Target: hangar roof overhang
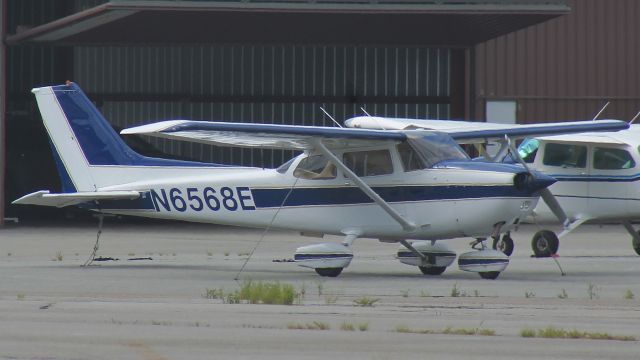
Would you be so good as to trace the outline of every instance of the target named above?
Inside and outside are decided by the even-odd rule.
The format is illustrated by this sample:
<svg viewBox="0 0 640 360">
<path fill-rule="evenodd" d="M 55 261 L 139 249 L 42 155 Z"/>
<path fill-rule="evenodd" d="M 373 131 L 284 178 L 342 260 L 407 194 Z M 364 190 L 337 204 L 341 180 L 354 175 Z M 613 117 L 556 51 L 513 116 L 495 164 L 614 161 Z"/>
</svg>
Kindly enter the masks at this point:
<svg viewBox="0 0 640 360">
<path fill-rule="evenodd" d="M 60 45 L 178 43 L 218 43 L 241 42 L 264 43 L 391 44 L 466 47 L 566 14 L 570 11 L 565 0 L 447 0 L 431 1 L 407 0 L 294 0 L 194 1 L 157 1 L 113 0 L 108 2 L 47 23 L 7 36 L 6 40 L 9 45 L 28 43 L 50 43 Z"/>
</svg>

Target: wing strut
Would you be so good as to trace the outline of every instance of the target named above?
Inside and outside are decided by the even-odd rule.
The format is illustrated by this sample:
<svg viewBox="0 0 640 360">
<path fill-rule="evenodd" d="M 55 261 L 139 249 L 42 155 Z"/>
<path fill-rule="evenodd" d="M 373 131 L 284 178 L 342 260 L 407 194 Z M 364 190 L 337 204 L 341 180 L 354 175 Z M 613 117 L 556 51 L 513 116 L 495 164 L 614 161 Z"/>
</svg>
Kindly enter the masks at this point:
<svg viewBox="0 0 640 360">
<path fill-rule="evenodd" d="M 403 217 L 383 199 L 369 186 L 364 182 L 354 173 L 337 157 L 330 151 L 329 151 L 319 139 L 314 139 L 313 141 L 315 148 L 328 158 L 343 172 L 368 196 L 376 203 L 396 221 L 400 224 L 405 231 L 412 232 L 416 230 L 417 226 Z"/>
</svg>

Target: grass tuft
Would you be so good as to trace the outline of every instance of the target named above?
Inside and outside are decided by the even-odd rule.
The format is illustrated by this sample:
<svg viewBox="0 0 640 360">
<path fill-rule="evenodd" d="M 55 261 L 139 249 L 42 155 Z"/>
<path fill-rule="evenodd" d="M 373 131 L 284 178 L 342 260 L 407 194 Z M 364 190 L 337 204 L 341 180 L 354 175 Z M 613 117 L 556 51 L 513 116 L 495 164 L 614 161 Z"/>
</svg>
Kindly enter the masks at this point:
<svg viewBox="0 0 640 360">
<path fill-rule="evenodd" d="M 631 341 L 638 341 L 634 336 L 618 335 L 614 335 L 604 332 L 590 332 L 580 331 L 575 329 L 571 330 L 567 330 L 560 328 L 558 328 L 551 326 L 545 328 L 536 330 L 528 328 L 522 329 L 520 333 L 521 336 L 531 338 L 535 337 L 553 339 L 579 339 L 602 340 Z"/>
<path fill-rule="evenodd" d="M 329 330 L 331 326 L 327 323 L 319 321 L 312 321 L 314 322 L 304 324 L 298 323 L 288 323 L 287 325 L 287 329 L 294 330 Z"/>
<path fill-rule="evenodd" d="M 536 331 L 533 329 L 529 328 L 525 328 L 520 331 L 520 333 L 521 337 L 528 338 L 532 338 L 536 337 Z"/>
<path fill-rule="evenodd" d="M 625 290 L 624 299 L 629 300 L 633 300 L 635 297 L 634 293 L 629 289 Z"/>
<path fill-rule="evenodd" d="M 357 306 L 366 307 L 372 307 L 381 299 L 377 298 L 372 298 L 365 296 L 362 297 L 354 300 L 353 299 L 353 303 Z"/>
<path fill-rule="evenodd" d="M 296 292 L 292 284 L 283 284 L 279 282 L 256 282 L 248 280 L 241 285 L 240 289 L 230 292 L 226 292 L 222 289 L 206 289 L 202 296 L 207 299 L 222 299 L 225 304 L 238 304 L 244 302 L 252 304 L 267 304 L 292 305 L 297 299 L 299 303 L 302 299 L 301 292 Z"/>
<path fill-rule="evenodd" d="M 561 289 L 561 292 L 556 296 L 561 299 L 566 299 L 568 298 L 568 294 L 566 290 L 566 289 L 562 288 L 564 289 Z"/>
<path fill-rule="evenodd" d="M 424 334 L 444 334 L 449 335 L 484 336 L 495 336 L 496 332 L 492 329 L 470 328 L 459 328 L 447 327 L 441 330 L 425 329 L 413 329 L 408 327 L 404 325 L 397 325 L 395 331 L 399 333 Z"/>
<path fill-rule="evenodd" d="M 355 331 L 355 327 L 353 323 L 344 322 L 340 325 L 340 329 L 344 331 Z"/>
</svg>

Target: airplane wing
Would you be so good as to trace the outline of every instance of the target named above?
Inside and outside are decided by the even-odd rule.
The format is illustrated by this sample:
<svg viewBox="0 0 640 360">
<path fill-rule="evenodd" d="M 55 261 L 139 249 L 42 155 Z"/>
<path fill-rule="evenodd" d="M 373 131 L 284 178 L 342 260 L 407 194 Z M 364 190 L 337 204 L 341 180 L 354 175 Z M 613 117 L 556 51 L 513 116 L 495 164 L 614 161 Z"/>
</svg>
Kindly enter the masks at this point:
<svg viewBox="0 0 640 360">
<path fill-rule="evenodd" d="M 58 193 L 52 194 L 46 190 L 42 190 L 24 196 L 12 202 L 13 204 L 32 205 L 63 207 L 71 205 L 75 205 L 90 201 L 107 200 L 120 200 L 125 199 L 129 200 L 138 198 L 141 194 L 137 191 L 108 191 L 86 192 L 64 193 Z"/>
<path fill-rule="evenodd" d="M 246 147 L 302 150 L 314 148 L 314 142 L 321 139 L 328 148 L 345 147 L 370 146 L 376 142 L 395 141 L 403 141 L 407 139 L 406 131 L 392 131 L 361 129 L 337 128 L 268 124 L 215 122 L 182 120 L 170 120 L 124 129 L 120 134 L 137 134 L 179 140 L 185 140 L 215 145 Z"/>
<path fill-rule="evenodd" d="M 444 132 L 448 134 L 459 143 L 473 143 L 504 139 L 505 135 L 514 140 L 529 137 L 559 134 L 580 133 L 594 131 L 616 131 L 629 128 L 629 124 L 623 121 L 617 120 L 578 121 L 570 122 L 541 123 L 521 125 L 447 120 L 424 120 L 376 117 L 372 116 L 361 116 L 345 120 L 345 125 L 350 128 L 386 130 L 419 129 Z"/>
</svg>

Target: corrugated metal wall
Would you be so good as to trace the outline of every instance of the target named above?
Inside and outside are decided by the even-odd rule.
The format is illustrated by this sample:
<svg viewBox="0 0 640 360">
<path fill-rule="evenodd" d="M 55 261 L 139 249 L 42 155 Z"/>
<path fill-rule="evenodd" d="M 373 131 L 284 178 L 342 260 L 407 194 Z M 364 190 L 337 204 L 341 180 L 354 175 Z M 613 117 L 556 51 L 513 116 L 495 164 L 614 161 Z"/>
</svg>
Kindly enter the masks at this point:
<svg viewBox="0 0 640 360">
<path fill-rule="evenodd" d="M 612 102 L 601 117 L 631 119 L 640 109 L 640 25 L 636 16 L 640 13 L 640 2 L 636 0 L 570 0 L 571 14 L 484 43 L 475 48 L 475 70 L 476 116 L 484 118 L 485 100 L 518 100 L 518 122 L 523 123 L 592 118 L 608 100 Z"/>
<path fill-rule="evenodd" d="M 171 118 L 182 118 L 225 121 L 332 126 L 332 122 L 320 112 L 321 105 L 339 121 L 362 113 L 361 106 L 372 114 L 401 117 L 448 118 L 450 113 L 450 50 L 418 47 L 322 46 L 229 44 L 217 45 L 196 45 L 76 47 L 74 51 L 75 79 L 100 105 L 106 117 L 119 127 Z M 288 159 L 291 153 L 222 149 L 161 139 L 152 139 L 153 144 L 162 151 L 199 160 L 250 165 L 276 166 Z"/>
</svg>

